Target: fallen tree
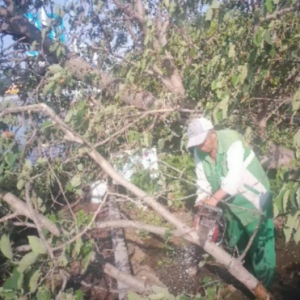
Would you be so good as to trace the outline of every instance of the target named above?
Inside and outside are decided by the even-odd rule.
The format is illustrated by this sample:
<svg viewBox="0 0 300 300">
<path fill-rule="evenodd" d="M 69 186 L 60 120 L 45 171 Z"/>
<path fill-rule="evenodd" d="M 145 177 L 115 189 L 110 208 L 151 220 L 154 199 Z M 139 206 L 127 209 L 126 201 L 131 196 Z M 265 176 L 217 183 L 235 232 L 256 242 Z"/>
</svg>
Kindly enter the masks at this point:
<svg viewBox="0 0 300 300">
<path fill-rule="evenodd" d="M 6 109 L 4 112 L 0 113 L 0 118 L 8 114 L 24 112 L 41 113 L 48 115 L 60 130 L 67 136 L 69 141 L 73 139 L 74 142 L 79 143 L 85 146 L 87 154 L 98 164 L 100 168 L 119 184 L 123 186 L 129 191 L 139 198 L 145 203 L 158 213 L 167 221 L 173 225 L 177 229 L 184 239 L 201 247 L 221 264 L 227 268 L 228 272 L 241 282 L 254 294 L 257 299 L 271 299 L 271 297 L 267 291 L 255 277 L 246 270 L 240 260 L 231 256 L 226 252 L 215 244 L 205 240 L 200 240 L 197 232 L 183 223 L 153 198 L 133 184 L 125 179 L 117 173 L 114 169 L 93 146 L 89 142 L 73 131 L 45 104 L 39 104 L 22 107 Z"/>
</svg>

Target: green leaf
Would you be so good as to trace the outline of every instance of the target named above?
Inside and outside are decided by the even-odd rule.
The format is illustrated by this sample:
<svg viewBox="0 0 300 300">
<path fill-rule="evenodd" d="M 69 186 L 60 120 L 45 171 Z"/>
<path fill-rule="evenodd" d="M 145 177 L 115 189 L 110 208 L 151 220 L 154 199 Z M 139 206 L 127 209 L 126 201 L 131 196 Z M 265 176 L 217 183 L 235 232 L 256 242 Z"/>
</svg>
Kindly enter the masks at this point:
<svg viewBox="0 0 300 300">
<path fill-rule="evenodd" d="M 5 160 L 9 166 L 9 167 L 13 167 L 14 164 L 17 158 L 17 155 L 12 153 L 8 153 L 8 154 L 9 155 L 5 156 Z"/>
<path fill-rule="evenodd" d="M 289 214 L 287 217 L 287 221 L 285 227 L 283 229 L 285 237 L 286 242 L 289 242 L 291 238 L 295 225 L 296 219 L 297 221 L 298 214 L 293 215 Z"/>
<path fill-rule="evenodd" d="M 162 150 L 164 148 L 165 144 L 165 139 L 159 139 L 158 142 L 158 150 Z"/>
<path fill-rule="evenodd" d="M 50 120 L 48 120 L 42 123 L 44 124 L 41 125 L 41 129 L 44 129 L 52 125 L 52 121 Z"/>
<path fill-rule="evenodd" d="M 208 287 L 206 290 L 207 300 L 214 300 L 216 297 L 217 291 L 216 293 L 216 288 L 215 286 L 213 287 Z"/>
<path fill-rule="evenodd" d="M 254 44 L 258 47 L 261 45 L 261 41 L 262 35 L 264 31 L 262 28 L 259 28 L 254 36 L 254 41 L 253 39 Z"/>
<path fill-rule="evenodd" d="M 272 0 L 266 0 L 266 3 L 265 3 L 268 13 L 271 13 L 273 10 L 273 5 Z"/>
<path fill-rule="evenodd" d="M 298 207 L 299 210 L 300 208 L 300 187 L 299 187 L 296 193 L 296 199 Z"/>
<path fill-rule="evenodd" d="M 23 257 L 19 263 L 18 270 L 21 274 L 22 273 L 28 268 L 33 265 L 36 261 L 38 256 L 39 255 L 33 252 L 29 252 L 24 256 Z"/>
<path fill-rule="evenodd" d="M 79 254 L 82 246 L 83 245 L 81 237 L 77 239 L 75 245 L 74 250 L 74 254 L 77 255 Z"/>
<path fill-rule="evenodd" d="M 38 255 L 39 254 L 46 254 L 47 252 L 47 251 L 43 243 L 40 238 L 39 238 L 35 236 L 28 236 L 28 240 L 31 248 L 34 253 Z"/>
<path fill-rule="evenodd" d="M 271 45 L 272 43 L 270 30 L 266 30 L 263 37 L 266 42 Z"/>
<path fill-rule="evenodd" d="M 50 82 L 43 87 L 43 91 L 42 92 L 43 96 L 46 96 L 54 86 L 55 84 L 55 82 L 51 82 L 53 81 Z"/>
<path fill-rule="evenodd" d="M 37 41 L 33 41 L 30 47 L 30 50 L 33 51 L 35 50 L 37 45 Z"/>
<path fill-rule="evenodd" d="M 226 118 L 227 118 L 228 111 L 229 99 L 229 95 L 225 95 L 227 96 L 223 96 L 223 100 L 216 105 L 213 113 L 214 115 L 215 122 L 218 122 Z M 221 120 L 219 120 L 217 113 L 219 113 L 217 112 L 221 111 Z"/>
<path fill-rule="evenodd" d="M 25 159 L 25 163 L 23 164 L 27 167 L 25 168 L 32 169 L 31 161 L 29 159 Z"/>
<path fill-rule="evenodd" d="M 152 134 L 145 132 L 144 133 L 144 144 L 146 147 L 150 147 L 152 145 L 152 141 L 153 137 L 152 139 Z"/>
<path fill-rule="evenodd" d="M 81 290 L 77 290 L 75 291 L 76 299 L 77 300 L 83 300 L 84 298 L 84 294 Z"/>
<path fill-rule="evenodd" d="M 281 189 L 278 196 L 276 198 L 274 202 L 280 212 L 282 213 L 284 209 L 283 206 L 283 196 L 286 190 L 286 184 L 284 184 Z"/>
<path fill-rule="evenodd" d="M 59 72 L 63 72 L 63 69 L 60 65 L 56 64 L 55 64 L 50 66 L 49 65 L 48 69 L 50 73 L 54 75 L 55 74 Z"/>
<path fill-rule="evenodd" d="M 241 66 L 241 70 L 240 79 L 241 83 L 245 83 L 244 82 L 247 77 L 248 73 L 248 65 L 246 64 Z"/>
<path fill-rule="evenodd" d="M 213 9 L 218 9 L 220 5 L 218 1 L 219 0 L 213 0 L 212 4 L 209 6 Z"/>
<path fill-rule="evenodd" d="M 238 75 L 234 75 L 231 77 L 231 81 L 234 87 L 235 86 L 236 86 L 238 82 L 239 78 L 239 76 Z"/>
<path fill-rule="evenodd" d="M 231 43 L 230 43 L 228 56 L 230 57 L 228 58 L 234 58 L 236 55 L 235 49 L 235 45 Z"/>
<path fill-rule="evenodd" d="M 279 1 L 281 0 L 273 0 L 273 2 L 275 5 L 279 4 Z"/>
<path fill-rule="evenodd" d="M 127 299 L 130 300 L 140 300 L 141 298 L 142 297 L 138 294 L 134 292 L 132 292 L 130 291 L 127 295 Z"/>
<path fill-rule="evenodd" d="M 74 176 L 70 181 L 71 184 L 74 188 L 79 186 L 81 183 L 81 178 L 79 174 L 78 174 Z"/>
<path fill-rule="evenodd" d="M 147 33 L 144 40 L 144 45 L 147 46 L 149 41 L 150 37 L 149 33 Z M 129 73 L 130 73 L 129 71 L 127 74 L 126 77 L 126 79 L 130 80 L 129 79 L 128 77 L 130 77 L 128 74 Z"/>
<path fill-rule="evenodd" d="M 213 12 L 212 8 L 210 7 L 209 7 L 206 12 L 206 15 L 205 20 L 207 21 L 211 21 L 212 20 Z"/>
<path fill-rule="evenodd" d="M 58 265 L 61 266 L 66 267 L 68 265 L 69 261 L 67 255 L 66 257 L 66 253 L 65 253 L 61 255 L 60 256 L 58 260 Z"/>
<path fill-rule="evenodd" d="M 83 267 L 81 271 L 81 275 L 82 274 L 85 272 L 93 257 L 93 252 L 91 251 L 87 253 L 84 258 Z"/>
<path fill-rule="evenodd" d="M 51 294 L 48 288 L 44 286 L 43 286 L 39 288 L 37 294 L 37 300 L 51 300 Z"/>
<path fill-rule="evenodd" d="M 61 73 L 57 73 L 50 78 L 48 79 L 52 81 L 57 81 L 61 78 L 63 74 Z"/>
<path fill-rule="evenodd" d="M 298 228 L 299 229 L 295 232 L 294 236 L 294 240 L 297 245 L 300 241 L 300 229 Z"/>
<path fill-rule="evenodd" d="M 30 292 L 33 293 L 36 291 L 38 285 L 38 281 L 41 274 L 40 273 L 40 269 L 36 270 L 30 278 L 29 283 Z"/>
<path fill-rule="evenodd" d="M 296 147 L 300 147 L 300 128 L 294 136 L 294 146 Z"/>
<path fill-rule="evenodd" d="M 20 190 L 24 187 L 24 183 L 25 184 L 23 179 L 20 179 L 17 183 L 17 189 Z"/>
<path fill-rule="evenodd" d="M 80 171 L 83 171 L 83 164 L 81 163 L 77 165 L 77 169 Z"/>
<path fill-rule="evenodd" d="M 9 259 L 12 260 L 13 256 L 13 254 L 10 243 L 9 236 L 7 235 L 2 235 L 0 242 L 0 249 L 4 256 Z"/>
<path fill-rule="evenodd" d="M 157 294 L 153 294 L 148 296 L 149 299 L 152 300 L 162 300 L 166 299 L 165 296 L 165 294 L 163 293 L 159 293 Z"/>
<path fill-rule="evenodd" d="M 169 8 L 169 3 L 170 5 L 169 0 L 164 0 L 164 4 L 166 8 Z"/>
<path fill-rule="evenodd" d="M 290 190 L 289 189 L 285 191 L 283 198 L 283 212 L 287 212 L 288 202 L 290 194 Z"/>
<path fill-rule="evenodd" d="M 4 290 L 16 290 L 21 289 L 23 283 L 24 275 L 20 273 L 17 269 L 18 268 L 14 268 L 13 273 L 11 277 L 7 279 L 3 286 Z"/>
<path fill-rule="evenodd" d="M 292 101 L 292 110 L 295 111 L 296 111 L 300 109 L 300 88 L 294 95 Z"/>
<path fill-rule="evenodd" d="M 70 122 L 73 116 L 73 111 L 72 110 L 68 111 L 68 112 L 65 117 L 65 122 L 68 123 Z"/>
<path fill-rule="evenodd" d="M 199 268 L 201 268 L 206 264 L 206 260 L 201 260 L 198 265 Z"/>
<path fill-rule="evenodd" d="M 57 86 L 54 91 L 54 95 L 58 97 L 60 96 L 62 91 L 62 87 L 61 86 Z"/>
</svg>

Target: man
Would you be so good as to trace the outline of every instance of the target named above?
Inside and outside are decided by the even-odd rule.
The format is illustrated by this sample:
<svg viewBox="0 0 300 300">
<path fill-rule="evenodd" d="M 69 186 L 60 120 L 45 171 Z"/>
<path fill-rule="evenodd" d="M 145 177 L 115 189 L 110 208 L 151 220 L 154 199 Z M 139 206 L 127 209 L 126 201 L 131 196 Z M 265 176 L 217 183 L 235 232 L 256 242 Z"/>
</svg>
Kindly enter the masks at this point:
<svg viewBox="0 0 300 300">
<path fill-rule="evenodd" d="M 268 179 L 257 157 L 238 132 L 231 130 L 225 130 L 215 131 L 211 122 L 205 118 L 198 118 L 191 121 L 188 127 L 188 148 L 193 148 L 197 179 L 198 195 L 195 206 L 203 204 L 214 206 L 221 205 L 226 218 L 229 248 L 237 247 L 240 256 L 247 247 L 249 241 L 256 230 L 256 235 L 247 253 L 244 261 L 250 265 L 250 270 L 257 279 L 261 281 L 266 288 L 271 286 L 274 278 L 275 268 L 275 249 L 272 201 L 272 196 Z"/>
</svg>

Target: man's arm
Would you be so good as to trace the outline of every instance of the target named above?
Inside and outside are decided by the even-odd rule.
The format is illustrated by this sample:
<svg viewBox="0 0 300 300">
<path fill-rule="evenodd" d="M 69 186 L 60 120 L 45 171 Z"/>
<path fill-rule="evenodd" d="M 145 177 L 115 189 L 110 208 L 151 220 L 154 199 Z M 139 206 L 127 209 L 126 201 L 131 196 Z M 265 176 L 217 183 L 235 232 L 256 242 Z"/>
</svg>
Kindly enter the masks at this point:
<svg viewBox="0 0 300 300">
<path fill-rule="evenodd" d="M 196 207 L 199 203 L 205 199 L 209 198 L 211 196 L 212 190 L 211 186 L 206 177 L 203 167 L 202 161 L 195 156 L 196 172 L 197 180 L 196 185 L 197 183 L 197 198 L 195 204 Z"/>
<path fill-rule="evenodd" d="M 205 203 L 212 206 L 217 206 L 218 202 L 223 200 L 227 195 L 236 195 L 238 192 L 238 187 L 240 186 L 244 169 L 244 151 L 245 153 L 244 147 L 241 141 L 236 141 L 238 142 L 233 143 L 229 149 L 228 148 L 227 157 L 228 172 L 225 178 L 221 178 L 221 186 L 219 190 L 213 194 L 210 198 L 205 201 Z"/>
</svg>

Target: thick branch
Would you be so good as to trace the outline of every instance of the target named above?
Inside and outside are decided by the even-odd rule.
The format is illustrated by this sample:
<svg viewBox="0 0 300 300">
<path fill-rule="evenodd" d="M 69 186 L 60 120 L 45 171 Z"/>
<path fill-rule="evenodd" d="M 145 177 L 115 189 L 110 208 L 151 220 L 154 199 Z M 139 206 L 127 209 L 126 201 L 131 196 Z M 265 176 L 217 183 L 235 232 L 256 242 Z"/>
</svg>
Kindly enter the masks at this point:
<svg viewBox="0 0 300 300">
<path fill-rule="evenodd" d="M 5 7 L 0 7 L 0 17 L 4 18 L 8 16 L 8 13 L 7 9 L 3 8 Z"/>
<path fill-rule="evenodd" d="M 283 9 L 279 11 L 275 11 L 274 13 L 266 15 L 265 17 L 260 18 L 260 22 L 269 21 L 274 20 L 280 18 L 280 17 L 292 12 L 300 8 L 300 3 L 298 3 L 293 6 L 292 7 Z"/>
<path fill-rule="evenodd" d="M 137 13 L 142 20 L 144 20 L 144 10 L 142 0 L 135 0 L 135 4 Z"/>
<path fill-rule="evenodd" d="M 7 9 L 11 14 L 14 10 L 14 0 L 3 0 L 7 7 Z"/>
<path fill-rule="evenodd" d="M 40 225 L 39 212 L 38 214 L 37 210 L 34 210 L 31 203 L 30 190 L 30 183 L 27 183 L 25 187 L 25 196 L 26 200 L 27 208 L 34 223 L 38 232 L 40 238 L 46 249 L 55 267 L 56 265 L 56 263 L 53 251 L 51 247 L 46 240 L 46 239 L 42 231 L 41 224 Z"/>
<path fill-rule="evenodd" d="M 140 280 L 137 279 L 133 276 L 127 273 L 121 271 L 112 265 L 106 262 L 103 266 L 103 269 L 104 273 L 116 279 L 117 280 L 122 282 L 133 289 L 134 290 L 142 294 L 143 294 L 150 290 L 150 287 L 146 284 Z"/>
<path fill-rule="evenodd" d="M 14 195 L 12 193 L 8 192 L 0 191 L 0 198 L 1 198 L 11 207 L 13 211 L 19 215 L 22 215 L 27 217 L 28 218 L 32 219 L 32 215 L 30 213 L 29 209 L 25 203 Z M 38 214 L 37 218 L 42 227 L 44 228 L 56 236 L 59 236 L 60 234 L 59 230 L 55 224 L 47 218 L 41 214 Z"/>
<path fill-rule="evenodd" d="M 18 213 L 14 213 L 3 217 L 0 219 L 0 223 L 2 223 L 8 221 L 8 220 L 16 218 L 19 214 Z"/>
</svg>

